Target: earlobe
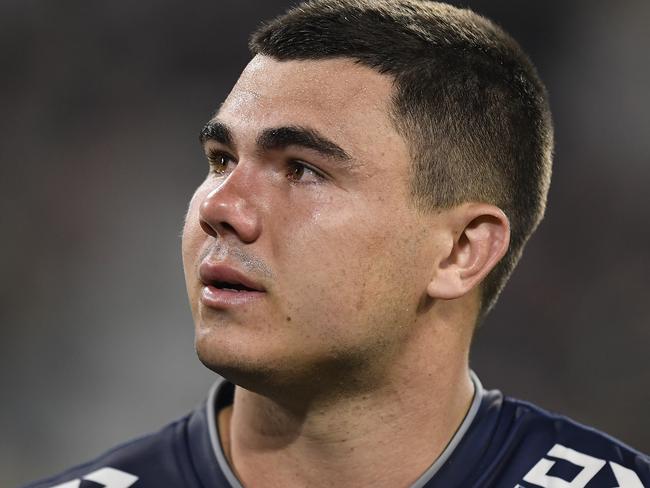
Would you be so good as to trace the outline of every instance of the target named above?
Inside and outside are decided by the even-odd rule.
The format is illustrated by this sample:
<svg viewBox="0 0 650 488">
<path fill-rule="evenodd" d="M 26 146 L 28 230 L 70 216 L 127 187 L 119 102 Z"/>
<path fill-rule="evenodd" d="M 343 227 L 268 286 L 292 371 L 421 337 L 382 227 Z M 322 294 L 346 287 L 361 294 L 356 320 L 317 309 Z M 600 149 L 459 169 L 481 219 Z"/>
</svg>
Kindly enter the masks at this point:
<svg viewBox="0 0 650 488">
<path fill-rule="evenodd" d="M 479 203 L 467 203 L 454 208 L 449 211 L 449 224 L 452 229 L 461 229 L 454 233 L 453 245 L 437 265 L 434 276 L 427 287 L 427 293 L 433 298 L 448 299 L 458 298 L 466 294 L 477 286 L 495 266 L 507 251 L 509 243 L 510 233 L 509 221 L 503 211 L 494 205 Z"/>
</svg>

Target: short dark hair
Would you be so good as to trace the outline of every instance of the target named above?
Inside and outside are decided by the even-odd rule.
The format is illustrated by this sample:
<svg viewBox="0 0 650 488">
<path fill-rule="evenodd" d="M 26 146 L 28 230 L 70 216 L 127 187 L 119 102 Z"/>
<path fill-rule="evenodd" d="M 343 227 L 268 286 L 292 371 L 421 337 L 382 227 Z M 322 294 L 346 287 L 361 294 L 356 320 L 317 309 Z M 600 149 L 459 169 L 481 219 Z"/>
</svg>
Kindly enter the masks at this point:
<svg viewBox="0 0 650 488">
<path fill-rule="evenodd" d="M 424 211 L 451 207 L 467 201 L 487 202 L 499 206 L 510 220 L 511 240 L 507 253 L 482 283 L 480 319 L 490 310 L 521 255 L 523 247 L 543 216 L 550 181 L 553 145 L 553 129 L 546 90 L 531 62 L 515 40 L 489 20 L 469 10 L 424 0 L 313 0 L 301 4 L 262 26 L 252 35 L 249 46 L 252 53 L 266 55 L 278 60 L 308 60 L 345 57 L 395 78 L 392 116 L 397 131 L 411 144 L 411 191 L 417 207 Z"/>
</svg>

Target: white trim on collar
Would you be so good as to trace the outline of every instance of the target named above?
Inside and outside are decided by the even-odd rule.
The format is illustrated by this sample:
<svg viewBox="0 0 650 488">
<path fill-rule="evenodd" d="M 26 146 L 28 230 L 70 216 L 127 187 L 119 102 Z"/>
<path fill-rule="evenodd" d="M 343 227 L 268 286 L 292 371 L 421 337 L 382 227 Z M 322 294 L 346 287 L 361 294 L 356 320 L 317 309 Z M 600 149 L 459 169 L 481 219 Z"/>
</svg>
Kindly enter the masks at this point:
<svg viewBox="0 0 650 488">
<path fill-rule="evenodd" d="M 474 372 L 470 370 L 470 377 L 474 385 L 474 394 L 472 402 L 468 411 L 465 417 L 455 433 L 441 454 L 425 472 L 412 484 L 410 488 L 422 488 L 431 480 L 453 453 L 460 442 L 473 422 L 479 410 L 484 393 L 482 385 L 480 381 Z"/>
<path fill-rule="evenodd" d="M 441 454 L 425 472 L 412 484 L 410 488 L 423 488 L 431 480 L 453 453 L 477 415 L 484 393 L 482 384 L 474 372 L 470 370 L 470 377 L 474 386 L 474 396 L 468 412 L 457 430 Z M 227 460 L 220 441 L 216 417 L 216 401 L 221 388 L 228 382 L 223 378 L 219 378 L 211 388 L 206 404 L 206 412 L 211 445 L 220 469 L 233 488 L 244 488 L 233 471 Z"/>
<path fill-rule="evenodd" d="M 220 469 L 230 484 L 232 488 L 243 488 L 240 482 L 237 478 L 227 460 L 220 441 L 218 426 L 216 421 L 217 417 L 216 412 L 216 401 L 221 388 L 228 383 L 224 378 L 219 378 L 211 388 L 206 405 L 206 410 L 210 440 L 212 448 Z"/>
</svg>

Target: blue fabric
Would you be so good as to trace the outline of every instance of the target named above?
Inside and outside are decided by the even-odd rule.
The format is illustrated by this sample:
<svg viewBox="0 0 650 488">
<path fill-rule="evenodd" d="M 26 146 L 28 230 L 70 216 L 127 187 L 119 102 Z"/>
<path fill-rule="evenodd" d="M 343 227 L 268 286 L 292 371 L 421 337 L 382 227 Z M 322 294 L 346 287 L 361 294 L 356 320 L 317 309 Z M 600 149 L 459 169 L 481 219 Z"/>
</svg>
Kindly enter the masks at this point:
<svg viewBox="0 0 650 488">
<path fill-rule="evenodd" d="M 650 458 L 606 435 L 561 416 L 550 413 L 528 403 L 505 397 L 498 390 L 484 392 L 479 411 L 467 432 L 446 462 L 424 486 L 428 488 L 547 488 L 650 488 Z M 214 406 L 200 408 L 156 433 L 132 441 L 112 449 L 95 460 L 69 470 L 55 477 L 28 485 L 24 488 L 48 488 L 78 479 L 78 486 L 99 486 L 83 480 L 84 476 L 106 467 L 139 477 L 131 486 L 135 488 L 231 488 L 217 461 L 210 437 L 208 415 L 215 415 L 217 410 L 232 401 L 232 388 L 225 394 L 219 395 Z"/>
</svg>

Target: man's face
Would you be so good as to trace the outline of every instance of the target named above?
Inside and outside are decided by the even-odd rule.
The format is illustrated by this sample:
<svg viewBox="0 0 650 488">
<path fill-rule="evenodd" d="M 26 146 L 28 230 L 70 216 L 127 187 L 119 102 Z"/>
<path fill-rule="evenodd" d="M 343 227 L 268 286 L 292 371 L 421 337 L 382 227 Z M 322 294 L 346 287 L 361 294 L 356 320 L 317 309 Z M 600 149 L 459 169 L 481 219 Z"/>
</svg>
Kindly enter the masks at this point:
<svg viewBox="0 0 650 488">
<path fill-rule="evenodd" d="M 437 239 L 441 218 L 415 211 L 409 196 L 409 155 L 407 145 L 393 127 L 389 115 L 393 79 L 345 59 L 310 61 L 278 61 L 259 55 L 251 61 L 205 132 L 204 147 L 212 168 L 190 202 L 183 234 L 183 257 L 186 281 L 196 332 L 196 349 L 203 364 L 235 381 L 253 386 L 256 379 L 282 382 L 354 372 L 355 368 L 389 364 L 418 325 L 426 299 L 426 289 L 436 262 Z"/>
</svg>

